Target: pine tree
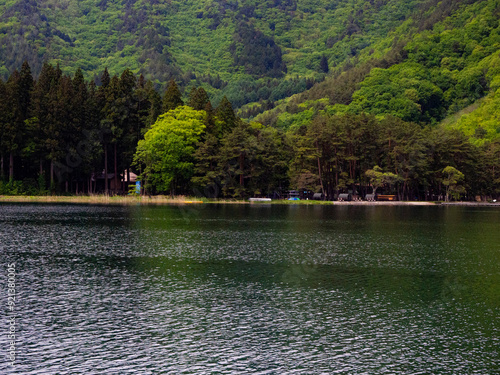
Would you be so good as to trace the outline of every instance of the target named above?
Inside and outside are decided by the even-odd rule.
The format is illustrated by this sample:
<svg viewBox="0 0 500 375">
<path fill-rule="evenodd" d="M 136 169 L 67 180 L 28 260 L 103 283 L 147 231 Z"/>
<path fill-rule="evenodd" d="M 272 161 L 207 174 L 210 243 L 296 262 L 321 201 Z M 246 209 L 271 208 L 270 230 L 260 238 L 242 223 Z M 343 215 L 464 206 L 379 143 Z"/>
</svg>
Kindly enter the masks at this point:
<svg viewBox="0 0 500 375">
<path fill-rule="evenodd" d="M 328 59 L 327 58 L 325 55 L 323 55 L 320 61 L 319 68 L 320 66 L 320 71 L 324 73 L 328 73 L 329 71 Z"/>
<path fill-rule="evenodd" d="M 162 109 L 163 113 L 165 113 L 180 106 L 184 105 L 181 93 L 175 81 L 172 79 L 169 84 L 164 96 L 163 101 Z"/>
<path fill-rule="evenodd" d="M 237 118 L 235 114 L 232 106 L 226 96 L 224 96 L 216 110 L 216 114 L 217 119 L 221 122 L 220 133 L 215 135 L 220 138 L 224 135 L 232 131 L 235 127 L 237 123 Z"/>
<path fill-rule="evenodd" d="M 14 71 L 10 77 L 6 85 L 7 95 L 7 102 L 10 109 L 10 115 L 7 120 L 8 121 L 5 128 L 5 133 L 8 135 L 6 141 L 7 151 L 9 154 L 9 180 L 14 180 L 14 159 L 15 155 L 19 155 L 22 149 L 25 138 L 26 129 L 25 122 L 28 118 L 31 93 L 33 86 L 33 78 L 31 74 L 31 70 L 28 63 L 24 62 L 20 72 Z"/>
<path fill-rule="evenodd" d="M 44 63 L 37 81 L 33 89 L 30 105 L 29 113 L 28 130 L 30 134 L 28 147 L 34 159 L 38 159 L 37 161 L 39 165 L 39 174 L 43 174 L 43 165 L 47 155 L 45 141 L 46 139 L 44 129 L 48 125 L 49 117 L 49 107 L 48 96 L 55 79 L 55 71 L 53 66 L 47 63 Z"/>
<path fill-rule="evenodd" d="M 106 88 L 109 86 L 111 79 L 107 68 L 106 66 L 100 78 L 101 84 L 102 87 Z"/>
<path fill-rule="evenodd" d="M 208 102 L 210 101 L 208 95 L 205 90 L 201 87 L 197 89 L 193 88 L 190 93 L 188 105 L 189 106 L 196 110 L 203 110 Z"/>
</svg>

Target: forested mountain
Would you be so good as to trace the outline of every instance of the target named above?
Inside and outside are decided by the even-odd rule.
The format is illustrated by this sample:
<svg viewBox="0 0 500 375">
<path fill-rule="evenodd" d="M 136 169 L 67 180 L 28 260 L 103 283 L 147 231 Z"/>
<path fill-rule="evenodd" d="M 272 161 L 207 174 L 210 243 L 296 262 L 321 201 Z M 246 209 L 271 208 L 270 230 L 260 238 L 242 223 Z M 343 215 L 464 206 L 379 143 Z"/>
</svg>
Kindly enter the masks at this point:
<svg viewBox="0 0 500 375">
<path fill-rule="evenodd" d="M 327 109 L 329 113 L 368 112 L 380 115 L 390 113 L 406 120 L 435 124 L 495 90 L 498 61 L 499 2 L 495 0 L 407 0 L 354 0 L 346 1 L 306 0 L 273 0 L 263 1 L 209 0 L 183 1 L 161 0 L 101 0 L 97 1 L 0 0 L 0 75 L 5 79 L 26 60 L 37 77 L 44 62 L 59 63 L 65 73 L 74 74 L 79 67 L 86 78 L 98 78 L 106 66 L 112 76 L 126 69 L 145 76 L 163 90 L 170 79 L 175 79 L 186 99 L 191 87 L 203 86 L 216 105 L 225 95 L 236 109 L 243 106 L 240 115 L 249 118 L 278 106 L 276 110 L 259 117 L 259 121 L 284 127 L 299 123 L 319 109 Z M 487 125 L 486 132 L 490 138 L 496 130 Z M 475 130 L 462 122 L 456 126 Z M 291 100 L 285 98 L 305 92 Z"/>
<path fill-rule="evenodd" d="M 390 46 L 386 44 L 389 33 L 407 33 L 414 17 L 425 11 L 431 14 L 426 20 L 445 16 L 442 10 L 436 9 L 434 0 L 349 0 L 269 0 L 265 1 L 207 0 L 183 1 L 161 0 L 61 0 L 0 0 L 0 74 L 4 79 L 25 60 L 29 62 L 35 76 L 40 72 L 43 62 L 59 63 L 66 73 L 73 74 L 79 67 L 87 77 L 99 76 L 106 66 L 112 74 L 119 74 L 126 68 L 160 84 L 165 84 L 173 77 L 183 88 L 202 85 L 217 103 L 225 94 L 235 107 L 261 100 L 275 101 L 305 90 L 316 81 L 320 81 L 330 69 L 341 66 L 374 49 L 375 56 L 382 56 Z"/>
<path fill-rule="evenodd" d="M 494 105 L 500 80 L 500 29 L 499 25 L 500 1 L 443 1 L 420 16 L 418 20 L 408 20 L 401 25 L 400 32 L 391 34 L 368 51 L 364 51 L 347 66 L 338 70 L 308 91 L 282 102 L 272 110 L 257 119 L 283 128 L 300 125 L 310 120 L 319 112 L 324 111 L 330 114 L 357 113 L 368 112 L 381 117 L 393 115 L 404 120 L 435 125 L 446 119 L 445 126 L 466 129 L 469 135 L 473 135 L 479 125 L 482 129 L 475 134 L 482 139 L 494 139 L 500 130 L 491 120 L 498 115 L 498 107 Z M 460 114 L 474 112 L 462 120 Z M 480 102 L 475 102 L 484 96 L 488 98 Z M 464 109 L 459 115 L 447 118 Z"/>
</svg>

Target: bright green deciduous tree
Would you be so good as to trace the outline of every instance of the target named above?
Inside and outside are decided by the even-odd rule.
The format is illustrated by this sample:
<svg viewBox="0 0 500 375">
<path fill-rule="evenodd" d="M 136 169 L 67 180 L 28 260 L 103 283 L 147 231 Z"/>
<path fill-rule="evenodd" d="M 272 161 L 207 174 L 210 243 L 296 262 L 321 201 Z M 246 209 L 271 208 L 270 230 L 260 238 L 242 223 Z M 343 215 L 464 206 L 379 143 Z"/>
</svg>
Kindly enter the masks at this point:
<svg viewBox="0 0 500 375">
<path fill-rule="evenodd" d="M 177 185 L 189 181 L 193 174 L 195 147 L 205 129 L 204 120 L 206 115 L 204 111 L 197 111 L 187 106 L 181 106 L 160 116 L 153 126 L 146 133 L 144 139 L 139 141 L 134 159 L 135 163 L 143 167 L 141 176 L 146 188 L 158 192 L 169 192 L 175 194 Z"/>
</svg>

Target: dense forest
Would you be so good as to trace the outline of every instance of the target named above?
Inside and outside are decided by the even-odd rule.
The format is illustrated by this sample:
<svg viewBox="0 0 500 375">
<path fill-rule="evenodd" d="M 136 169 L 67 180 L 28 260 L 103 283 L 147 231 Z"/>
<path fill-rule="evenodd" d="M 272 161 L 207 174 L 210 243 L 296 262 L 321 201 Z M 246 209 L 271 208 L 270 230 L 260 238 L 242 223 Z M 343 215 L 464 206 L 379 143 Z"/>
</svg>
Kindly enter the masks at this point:
<svg viewBox="0 0 500 375">
<path fill-rule="evenodd" d="M 478 139 L 494 139 L 499 135 L 500 128 L 490 120 L 498 115 L 498 108 L 494 104 L 500 80 L 500 1 L 461 2 L 443 2 L 436 7 L 452 15 L 429 25 L 430 20 L 424 17 L 418 22 L 409 23 L 402 27 L 418 27 L 418 32 L 411 34 L 402 31 L 400 35 L 392 34 L 386 40 L 386 54 L 382 44 L 355 58 L 347 65 L 329 75 L 326 79 L 309 90 L 274 105 L 274 108 L 255 118 L 260 122 L 283 128 L 298 126 L 309 121 L 321 110 L 330 114 L 350 114 L 371 113 L 382 119 L 385 115 L 392 115 L 407 121 L 436 125 L 442 122 L 448 127 L 460 128 L 473 137 L 479 122 L 483 128 L 476 133 Z M 460 121 L 462 117 L 452 115 L 476 112 L 469 121 Z M 259 113 L 258 107 L 254 113 L 249 107 L 244 114 Z M 477 100 L 486 96 L 487 100 L 482 102 Z M 471 119 L 478 121 L 474 124 Z"/>
<path fill-rule="evenodd" d="M 398 195 L 399 199 L 473 199 L 477 196 L 492 197 L 500 194 L 500 139 L 478 143 L 459 130 L 408 122 L 395 115 L 379 119 L 373 114 L 330 114 L 325 111 L 314 117 L 309 123 L 286 130 L 243 120 L 236 116 L 230 101 L 224 97 L 216 108 L 212 106 L 209 94 L 201 87 L 193 88 L 185 102 L 176 83 L 172 80 L 162 96 L 155 90 L 152 82 L 125 69 L 121 74 L 111 76 L 106 69 L 99 77 L 99 83 L 85 80 L 81 71 L 77 70 L 73 76 L 64 75 L 60 67 L 45 63 L 37 80 L 33 78 L 29 64 L 25 62 L 19 71 L 14 71 L 6 82 L 0 81 L 0 194 L 107 193 L 129 193 L 124 178 L 132 170 L 140 175 L 146 193 L 182 194 L 242 198 L 250 196 L 284 197 L 289 188 L 322 193 L 325 199 L 334 199 L 339 193 L 350 192 L 361 197 L 374 191 Z"/>
</svg>

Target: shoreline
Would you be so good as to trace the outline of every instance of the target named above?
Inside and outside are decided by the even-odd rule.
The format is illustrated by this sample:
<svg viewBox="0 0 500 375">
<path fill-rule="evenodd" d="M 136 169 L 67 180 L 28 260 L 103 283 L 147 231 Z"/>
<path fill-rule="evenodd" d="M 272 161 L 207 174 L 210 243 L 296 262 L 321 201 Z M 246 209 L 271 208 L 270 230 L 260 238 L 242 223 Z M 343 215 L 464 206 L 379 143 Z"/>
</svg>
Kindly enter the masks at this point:
<svg viewBox="0 0 500 375">
<path fill-rule="evenodd" d="M 78 204 L 132 205 L 181 205 L 212 204 L 237 204 L 260 205 L 317 205 L 340 206 L 460 206 L 481 207 L 485 206 L 494 207 L 500 207 L 500 203 L 482 202 L 445 202 L 411 201 L 323 201 L 303 200 L 299 201 L 275 200 L 268 202 L 249 202 L 248 200 L 226 199 L 217 200 L 213 199 L 185 197 L 183 196 L 172 198 L 168 196 L 108 196 L 104 195 L 82 196 L 0 196 L 0 203 L 55 203 Z"/>
</svg>

